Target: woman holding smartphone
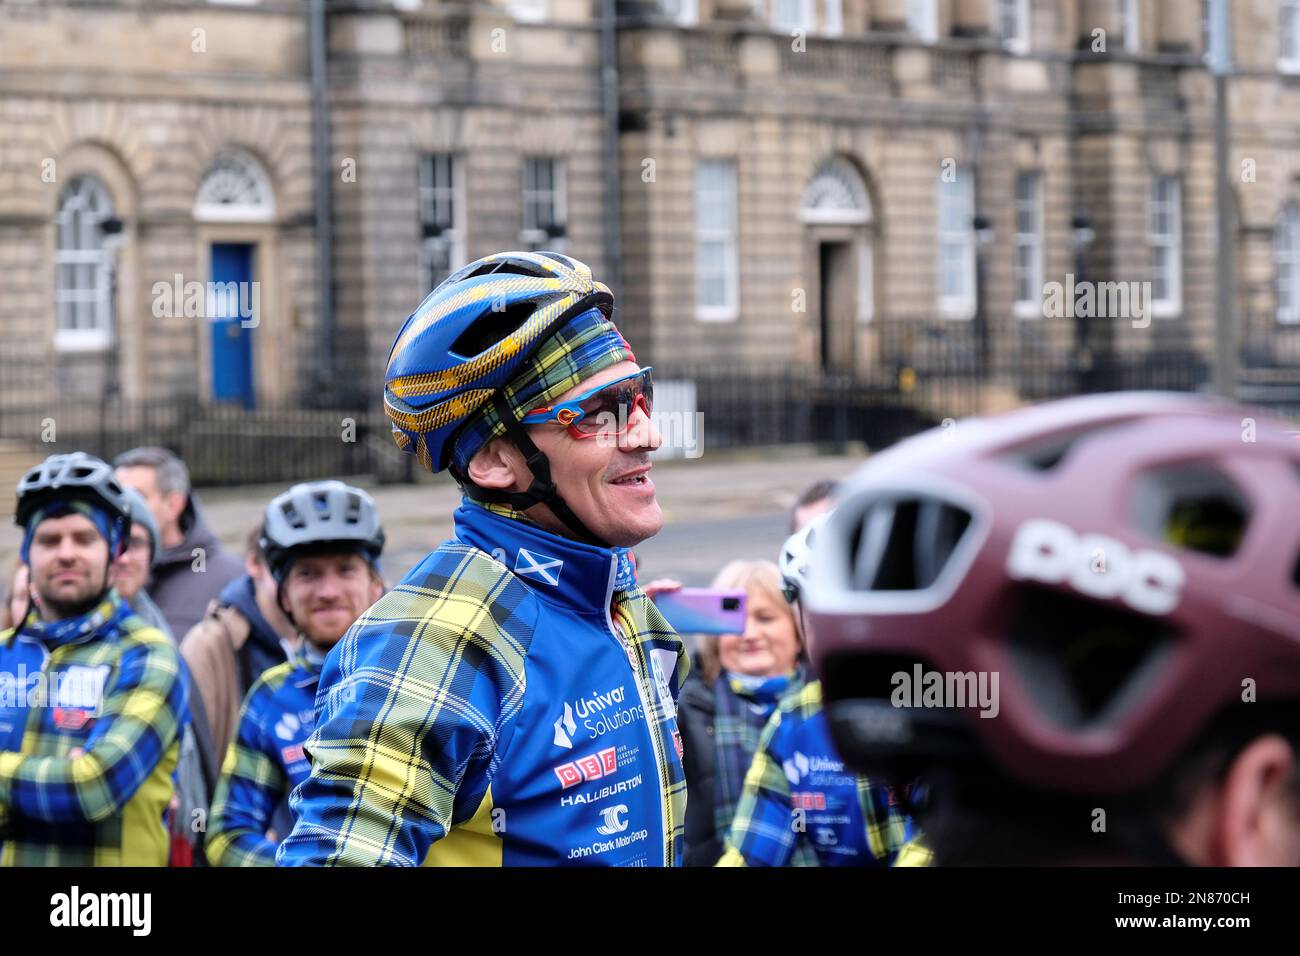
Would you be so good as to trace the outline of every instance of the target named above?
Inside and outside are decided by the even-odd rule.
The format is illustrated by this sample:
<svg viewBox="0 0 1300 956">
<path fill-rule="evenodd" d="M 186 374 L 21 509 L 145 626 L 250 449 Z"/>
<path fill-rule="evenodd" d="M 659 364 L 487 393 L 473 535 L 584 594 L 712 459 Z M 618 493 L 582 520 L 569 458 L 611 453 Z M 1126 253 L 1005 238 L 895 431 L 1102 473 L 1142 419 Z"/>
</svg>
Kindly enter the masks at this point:
<svg viewBox="0 0 1300 956">
<path fill-rule="evenodd" d="M 723 840 L 731 824 L 747 772 L 765 724 L 779 702 L 805 685 L 804 642 L 790 605 L 783 598 L 780 573 L 775 564 L 765 561 L 732 561 L 719 572 L 712 585 L 715 590 L 739 590 L 746 593 L 744 633 L 698 636 L 696 663 L 681 691 L 678 707 L 678 726 L 683 742 L 688 797 L 685 830 L 685 863 L 689 866 L 713 866 L 723 854 Z M 791 865 L 816 865 L 815 855 L 801 850 Z"/>
</svg>

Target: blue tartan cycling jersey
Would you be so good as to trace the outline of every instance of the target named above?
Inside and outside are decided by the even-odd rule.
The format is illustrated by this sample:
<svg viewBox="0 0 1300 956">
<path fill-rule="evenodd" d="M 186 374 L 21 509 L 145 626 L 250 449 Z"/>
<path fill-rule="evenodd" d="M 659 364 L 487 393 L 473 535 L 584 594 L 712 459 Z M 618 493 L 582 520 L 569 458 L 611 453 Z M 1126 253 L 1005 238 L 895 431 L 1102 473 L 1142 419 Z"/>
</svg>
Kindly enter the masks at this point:
<svg viewBox="0 0 1300 956">
<path fill-rule="evenodd" d="M 226 756 L 213 801 L 206 845 L 208 859 L 217 866 L 274 866 L 277 843 L 266 836 L 278 808 L 291 791 L 306 778 L 311 769 L 303 747 L 315 725 L 315 701 L 322 659 L 309 647 L 294 658 L 266 671 L 251 687 L 242 707 L 237 734 Z"/>
<path fill-rule="evenodd" d="M 913 822 L 903 812 L 889 787 L 852 772 L 837 755 L 823 706 L 820 681 L 814 681 L 782 701 L 766 727 L 748 773 L 720 866 L 788 866 L 797 845 L 811 846 L 821 866 L 875 866 L 891 864 L 904 844 L 917 835 Z"/>
<path fill-rule="evenodd" d="M 325 661 L 318 698 L 318 726 L 307 745 L 313 770 L 291 798 L 296 827 L 277 853 L 280 865 L 377 864 L 680 866 L 686 791 L 675 714 L 678 691 L 689 666 L 681 640 L 639 588 L 626 550 L 591 547 L 466 501 L 455 513 L 455 538 L 441 545 L 361 617 Z"/>
</svg>

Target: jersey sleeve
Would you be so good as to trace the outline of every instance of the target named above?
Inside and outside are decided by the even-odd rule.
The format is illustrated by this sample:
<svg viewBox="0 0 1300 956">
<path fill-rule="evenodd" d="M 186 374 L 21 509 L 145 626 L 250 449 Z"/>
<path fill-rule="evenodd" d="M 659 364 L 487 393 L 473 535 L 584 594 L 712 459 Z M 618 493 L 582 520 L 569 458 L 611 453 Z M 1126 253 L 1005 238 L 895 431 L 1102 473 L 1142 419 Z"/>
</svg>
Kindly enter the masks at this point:
<svg viewBox="0 0 1300 956">
<path fill-rule="evenodd" d="M 179 653 L 158 629 L 142 627 L 133 632 L 120 657 L 117 674 L 105 691 L 98 716 L 79 756 L 62 757 L 28 755 L 16 752 L 0 752 L 0 805 L 19 815 L 51 823 L 101 822 L 121 812 L 178 738 L 188 718 L 188 687 L 181 671 Z"/>
<path fill-rule="evenodd" d="M 278 849 L 279 865 L 420 865 L 432 844 L 470 818 L 481 803 L 496 771 L 499 751 L 523 702 L 525 648 L 508 635 L 530 632 L 517 617 L 536 613 L 534 605 L 512 606 L 503 592 L 508 572 L 492 581 L 455 587 L 456 571 L 430 586 L 433 573 L 425 577 L 426 586 L 399 585 L 362 616 L 325 662 L 317 698 L 318 724 L 306 747 L 313 769 L 289 799 L 296 826 Z"/>
<path fill-rule="evenodd" d="M 273 712 L 274 689 L 262 677 L 253 685 L 242 707 L 236 738 L 228 750 L 213 800 L 206 846 L 209 861 L 215 866 L 275 866 L 276 844 L 266 837 L 276 807 L 288 789 L 288 779 L 275 755 L 274 745 L 266 731 Z"/>
<path fill-rule="evenodd" d="M 732 825 L 725 839 L 725 850 L 717 866 L 767 866 L 780 867 L 789 865 L 797 844 L 799 819 L 793 811 L 790 786 L 783 766 L 788 717 L 779 707 L 773 714 L 763 732 L 745 780 Z"/>
<path fill-rule="evenodd" d="M 866 839 L 868 852 L 878 864 L 896 865 L 902 850 L 918 837 L 919 831 L 909 816 L 899 807 L 889 786 L 871 781 L 865 777 L 858 777 L 858 799 L 866 825 Z M 913 852 L 913 859 L 919 859 L 918 853 L 929 854 L 921 844 Z"/>
</svg>

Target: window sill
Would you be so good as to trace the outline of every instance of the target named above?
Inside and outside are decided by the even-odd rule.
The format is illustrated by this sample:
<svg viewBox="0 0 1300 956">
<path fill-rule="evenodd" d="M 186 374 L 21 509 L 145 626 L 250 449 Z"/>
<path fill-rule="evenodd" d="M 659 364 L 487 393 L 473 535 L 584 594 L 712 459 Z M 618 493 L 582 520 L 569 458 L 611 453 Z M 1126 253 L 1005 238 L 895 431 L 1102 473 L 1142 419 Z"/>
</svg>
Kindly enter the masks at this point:
<svg viewBox="0 0 1300 956">
<path fill-rule="evenodd" d="M 695 318 L 701 322 L 719 323 L 734 322 L 739 318 L 739 310 L 732 308 L 703 308 L 696 310 Z"/>
<path fill-rule="evenodd" d="M 110 343 L 107 334 L 55 333 L 54 347 L 57 352 L 76 354 L 104 352 L 109 351 Z"/>
</svg>

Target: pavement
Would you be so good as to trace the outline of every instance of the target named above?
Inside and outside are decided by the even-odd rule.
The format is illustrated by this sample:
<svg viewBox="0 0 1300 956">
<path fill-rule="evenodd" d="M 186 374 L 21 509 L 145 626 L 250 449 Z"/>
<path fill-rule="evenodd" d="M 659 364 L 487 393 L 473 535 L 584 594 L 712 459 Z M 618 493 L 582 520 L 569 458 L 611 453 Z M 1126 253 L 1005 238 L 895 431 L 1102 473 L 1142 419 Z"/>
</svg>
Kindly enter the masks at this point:
<svg viewBox="0 0 1300 956">
<path fill-rule="evenodd" d="M 692 586 L 707 585 L 716 571 L 733 557 L 775 559 L 786 532 L 789 508 L 801 490 L 816 479 L 837 479 L 851 473 L 864 460 L 862 455 L 819 455 L 809 449 L 795 448 L 740 455 L 709 455 L 693 460 L 672 460 L 655 463 L 652 473 L 666 524 L 660 534 L 635 548 L 644 582 L 658 577 L 675 577 Z M 384 562 L 385 577 L 394 582 L 452 532 L 451 514 L 460 501 L 459 491 L 449 478 L 426 475 L 415 485 L 376 485 L 363 480 L 349 479 L 374 495 L 388 539 Z M 287 485 L 277 484 L 199 490 L 198 497 L 209 523 L 228 550 L 241 553 L 246 532 L 259 520 L 266 503 Z M 18 553 L 20 529 L 8 523 L 0 527 L 0 567 L 8 571 Z"/>
</svg>

